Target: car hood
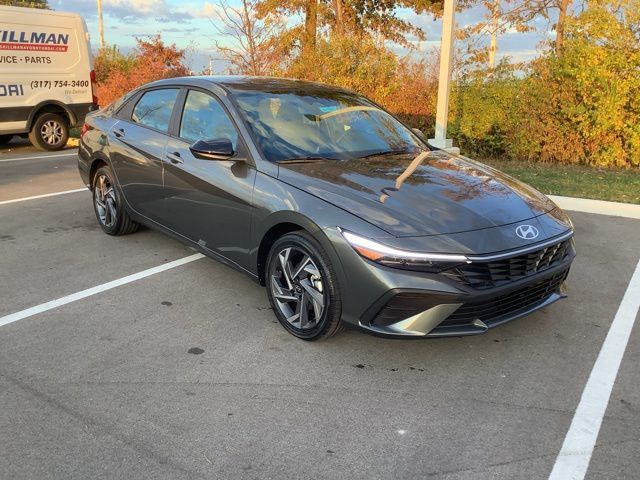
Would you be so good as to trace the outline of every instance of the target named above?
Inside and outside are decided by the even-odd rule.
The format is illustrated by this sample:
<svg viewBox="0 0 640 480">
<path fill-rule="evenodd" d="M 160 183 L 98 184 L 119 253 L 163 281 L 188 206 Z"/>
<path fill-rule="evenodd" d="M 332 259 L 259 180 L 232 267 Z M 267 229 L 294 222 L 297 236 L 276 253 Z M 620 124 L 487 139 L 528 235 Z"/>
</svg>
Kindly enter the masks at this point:
<svg viewBox="0 0 640 480">
<path fill-rule="evenodd" d="M 451 155 L 443 151 L 431 151 L 419 155 L 407 154 L 350 160 L 279 164 L 278 179 L 354 214 L 396 237 L 449 234 L 495 227 L 520 222 L 543 214 L 555 208 L 554 204 L 543 194 L 521 182 L 490 167 L 463 157 Z"/>
</svg>

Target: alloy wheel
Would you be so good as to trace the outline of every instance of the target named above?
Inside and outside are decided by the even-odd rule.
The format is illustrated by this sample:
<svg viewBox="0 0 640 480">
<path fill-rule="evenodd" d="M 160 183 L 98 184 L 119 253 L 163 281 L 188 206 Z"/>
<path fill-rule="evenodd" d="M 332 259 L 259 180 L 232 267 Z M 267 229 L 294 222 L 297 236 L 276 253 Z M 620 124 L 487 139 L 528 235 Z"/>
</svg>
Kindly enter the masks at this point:
<svg viewBox="0 0 640 480">
<path fill-rule="evenodd" d="M 276 305 L 289 324 L 300 330 L 306 330 L 316 327 L 321 319 L 325 309 L 326 302 L 326 292 L 324 291 L 322 274 L 313 259 L 305 252 L 295 247 L 286 247 L 277 254 L 277 259 L 270 275 L 270 289 Z"/>
<path fill-rule="evenodd" d="M 55 145 L 61 142 L 64 135 L 64 130 L 62 125 L 58 122 L 54 120 L 48 120 L 41 125 L 40 131 L 41 137 L 46 144 L 51 145 Z"/>
<path fill-rule="evenodd" d="M 115 224 L 117 217 L 116 198 L 114 188 L 109 179 L 106 175 L 101 174 L 96 181 L 94 189 L 94 200 L 99 219 L 104 227 L 109 228 Z"/>
</svg>

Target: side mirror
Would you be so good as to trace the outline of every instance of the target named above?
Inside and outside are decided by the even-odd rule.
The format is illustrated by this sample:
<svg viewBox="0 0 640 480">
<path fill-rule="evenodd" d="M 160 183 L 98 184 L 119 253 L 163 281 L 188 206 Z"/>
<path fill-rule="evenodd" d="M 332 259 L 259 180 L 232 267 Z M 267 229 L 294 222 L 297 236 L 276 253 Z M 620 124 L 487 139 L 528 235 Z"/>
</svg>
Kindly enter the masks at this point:
<svg viewBox="0 0 640 480">
<path fill-rule="evenodd" d="M 198 140 L 188 148 L 196 158 L 207 160 L 227 160 L 234 155 L 233 145 L 229 139 L 223 138 L 218 139 L 206 140 Z"/>
</svg>

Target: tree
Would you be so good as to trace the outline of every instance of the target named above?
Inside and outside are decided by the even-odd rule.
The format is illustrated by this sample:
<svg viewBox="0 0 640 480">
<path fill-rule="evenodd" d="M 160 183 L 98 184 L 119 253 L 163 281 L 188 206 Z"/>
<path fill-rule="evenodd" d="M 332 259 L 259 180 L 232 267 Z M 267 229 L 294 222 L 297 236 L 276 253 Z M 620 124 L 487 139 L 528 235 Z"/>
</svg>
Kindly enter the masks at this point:
<svg viewBox="0 0 640 480">
<path fill-rule="evenodd" d="M 480 4 L 484 5 L 488 13 L 484 20 L 466 29 L 462 37 L 481 37 L 487 34 L 491 35 L 492 39 L 489 55 L 491 56 L 491 48 L 495 48 L 495 41 L 499 33 L 504 33 L 508 28 L 513 27 L 520 32 L 525 32 L 533 29 L 535 20 L 541 17 L 551 23 L 555 17 L 555 23 L 553 27 L 556 32 L 556 38 L 554 44 L 554 48 L 557 54 L 561 52 L 564 36 L 565 25 L 569 14 L 570 0 L 480 0 Z M 470 51 L 475 50 L 475 45 L 471 43 Z M 480 56 L 479 60 L 484 57 Z"/>
<path fill-rule="evenodd" d="M 453 93 L 452 116 L 452 133 L 466 154 L 555 163 L 578 163 L 602 167 L 640 167 L 640 37 L 640 6 L 636 0 L 590 0 L 585 9 L 575 17 L 569 16 L 566 20 L 561 54 L 553 50 L 546 51 L 516 76 L 509 65 L 500 64 L 493 70 L 482 69 L 468 72 L 461 77 Z"/>
<path fill-rule="evenodd" d="M 123 55 L 114 47 L 99 50 L 94 61 L 96 72 L 97 88 L 97 94 L 101 107 L 108 104 L 130 90 L 149 82 L 160 79 L 188 75 L 190 70 L 183 64 L 185 51 L 173 45 L 168 46 L 164 44 L 160 36 L 156 35 L 147 40 L 137 39 L 137 45 L 130 55 Z"/>
<path fill-rule="evenodd" d="M 100 84 L 107 82 L 112 73 L 119 71 L 129 73 L 134 66 L 136 58 L 134 54 L 125 55 L 121 53 L 117 46 L 114 45 L 111 47 L 100 48 L 94 58 L 94 69 L 97 83 Z"/>
<path fill-rule="evenodd" d="M 231 71 L 238 74 L 265 75 L 272 71 L 279 58 L 277 53 L 279 46 L 276 40 L 282 30 L 282 23 L 277 15 L 267 15 L 262 18 L 258 18 L 256 11 L 257 0 L 242 0 L 240 7 L 232 7 L 225 1 L 218 2 L 219 10 L 218 18 L 222 26 L 218 25 L 210 18 L 211 23 L 218 32 L 231 38 L 231 44 L 223 44 L 216 41 L 216 47 L 220 53 L 232 66 Z"/>
<path fill-rule="evenodd" d="M 47 0 L 0 0 L 0 5 L 6 6 L 10 6 L 30 8 L 46 9 L 50 9 L 49 5 Z"/>
<path fill-rule="evenodd" d="M 539 59 L 533 64 L 529 90 L 524 99 L 538 105 L 522 118 L 523 129 L 538 132 L 535 149 L 543 160 L 573 163 L 577 162 L 609 167 L 615 166 L 640 167 L 640 53 L 640 8 L 636 0 L 591 0 L 578 16 L 567 20 L 561 55 L 550 55 Z M 523 116 L 531 105 L 523 107 Z"/>
<path fill-rule="evenodd" d="M 303 47 L 312 51 L 315 50 L 317 34 L 318 0 L 306 0 L 304 4 L 304 34 Z"/>
<path fill-rule="evenodd" d="M 297 47 L 293 52 L 309 53 L 314 51 L 318 36 L 328 32 L 332 35 L 345 35 L 362 37 L 377 37 L 381 43 L 387 40 L 409 47 L 411 43 L 410 37 L 420 40 L 424 39 L 424 32 L 399 15 L 399 9 L 410 9 L 417 13 L 430 12 L 439 16 L 443 4 L 443 0 L 259 0 L 256 4 L 258 15 L 263 17 L 269 14 L 276 14 L 289 18 L 302 17 L 303 22 L 302 26 L 293 24 L 286 33 L 288 40 L 293 40 L 292 45 Z"/>
<path fill-rule="evenodd" d="M 380 41 L 388 40 L 406 47 L 411 46 L 410 36 L 420 41 L 425 39 L 424 31 L 407 20 L 398 15 L 399 9 L 409 9 L 418 14 L 429 13 L 438 16 L 442 10 L 443 0 L 435 0 L 333 0 L 327 10 L 327 17 L 326 22 L 334 33 L 362 36 L 371 36 L 378 37 Z"/>
</svg>

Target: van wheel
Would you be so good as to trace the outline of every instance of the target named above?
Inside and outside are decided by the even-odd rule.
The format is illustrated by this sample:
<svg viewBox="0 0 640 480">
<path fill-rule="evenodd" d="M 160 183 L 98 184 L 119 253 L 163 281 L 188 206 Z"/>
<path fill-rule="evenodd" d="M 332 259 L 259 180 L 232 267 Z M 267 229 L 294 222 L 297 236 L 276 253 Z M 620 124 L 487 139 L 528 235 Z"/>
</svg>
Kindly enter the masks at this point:
<svg viewBox="0 0 640 480">
<path fill-rule="evenodd" d="M 35 147 L 41 150 L 48 151 L 60 150 L 66 145 L 69 134 L 69 127 L 67 121 L 60 115 L 52 113 L 46 113 L 39 116 L 34 123 L 29 134 L 29 140 Z"/>
<path fill-rule="evenodd" d="M 0 135 L 0 145 L 5 145 L 9 143 L 9 142 L 13 137 L 13 135 Z"/>
</svg>

